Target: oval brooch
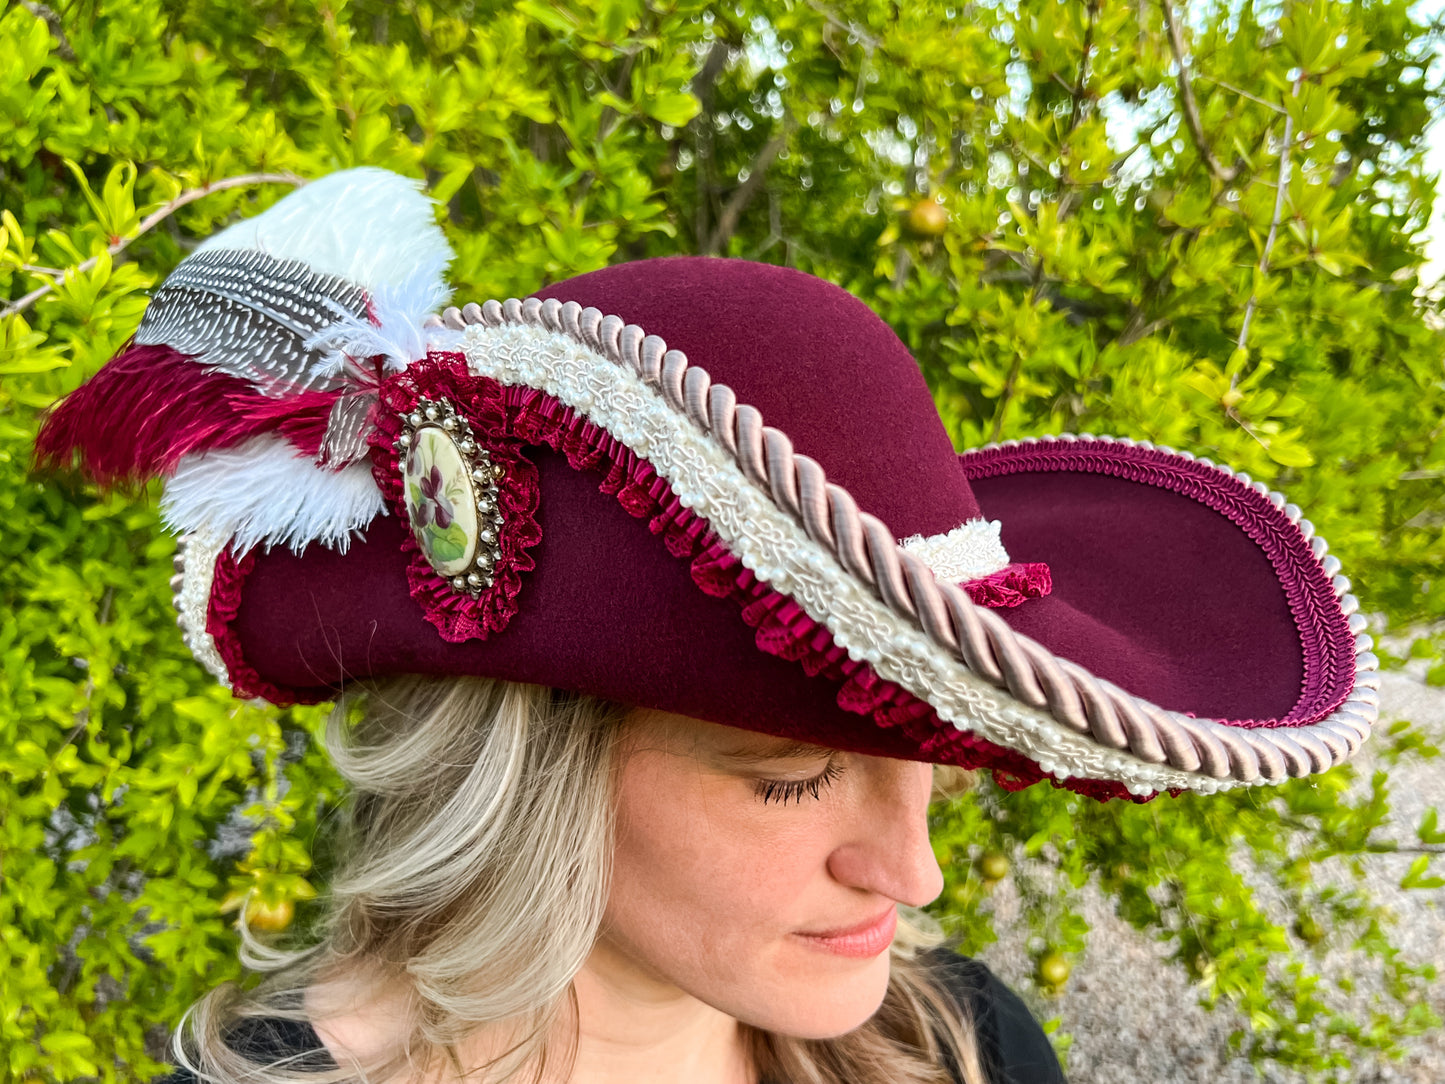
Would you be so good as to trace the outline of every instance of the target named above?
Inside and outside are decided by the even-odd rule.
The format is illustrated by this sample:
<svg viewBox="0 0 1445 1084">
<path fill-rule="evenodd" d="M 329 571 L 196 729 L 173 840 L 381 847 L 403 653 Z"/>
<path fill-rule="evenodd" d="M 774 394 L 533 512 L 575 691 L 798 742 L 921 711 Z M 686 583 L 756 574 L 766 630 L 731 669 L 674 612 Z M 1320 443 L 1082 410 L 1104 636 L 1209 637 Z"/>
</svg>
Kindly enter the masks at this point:
<svg viewBox="0 0 1445 1084">
<path fill-rule="evenodd" d="M 419 399 L 413 410 L 401 416 L 405 428 L 397 438 L 398 451 L 405 453 L 401 470 L 405 506 L 417 546 L 428 564 L 456 590 L 476 597 L 491 585 L 500 550 L 499 539 L 504 520 L 498 504 L 498 486 L 504 471 L 476 441 L 470 425 L 448 400 Z"/>
</svg>

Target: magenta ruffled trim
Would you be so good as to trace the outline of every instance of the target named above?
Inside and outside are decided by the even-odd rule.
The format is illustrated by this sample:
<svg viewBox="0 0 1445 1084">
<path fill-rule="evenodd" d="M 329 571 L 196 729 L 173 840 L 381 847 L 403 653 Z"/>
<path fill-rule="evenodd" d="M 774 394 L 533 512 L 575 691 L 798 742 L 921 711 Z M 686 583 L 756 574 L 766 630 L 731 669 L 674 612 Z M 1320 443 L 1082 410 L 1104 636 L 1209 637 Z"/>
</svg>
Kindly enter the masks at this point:
<svg viewBox="0 0 1445 1084">
<path fill-rule="evenodd" d="M 1052 592 L 1051 572 L 1046 562 L 1013 563 L 998 571 L 978 579 L 965 582 L 961 585 L 974 604 L 991 608 L 1013 608 L 1032 598 L 1044 597 Z"/>
<path fill-rule="evenodd" d="M 1217 467 L 1170 452 L 1115 442 L 1079 439 L 998 446 L 964 454 L 959 460 L 970 480 L 1026 472 L 1052 473 L 1062 471 L 1104 474 L 1157 487 L 1183 495 L 1228 518 L 1259 545 L 1271 563 L 1284 590 L 1301 641 L 1304 669 L 1300 696 L 1282 720 L 1228 720 L 1228 725 L 1244 728 L 1309 725 L 1325 719 L 1347 700 L 1356 682 L 1355 639 L 1335 595 L 1331 578 L 1322 568 L 1303 533 L 1264 495 Z"/>
<path fill-rule="evenodd" d="M 528 443 L 543 443 L 565 455 L 572 468 L 594 470 L 601 474 L 600 490 L 615 497 L 632 516 L 647 520 L 650 533 L 659 536 L 672 556 L 689 562 L 692 579 L 705 594 L 735 602 L 744 621 L 755 630 L 755 641 L 760 651 L 799 663 L 806 674 L 838 682 L 836 701 L 842 710 L 870 717 L 881 727 L 899 727 L 918 745 L 921 758 L 992 771 L 1001 785 L 1013 791 L 1045 779 L 1096 799 L 1147 800 L 1130 794 L 1120 782 L 1092 780 L 1053 780 L 1022 754 L 987 741 L 940 719 L 932 706 L 896 684 L 881 679 L 866 662 L 855 660 L 835 644 L 831 632 L 806 614 L 795 600 L 758 580 L 720 540 L 703 517 L 683 506 L 650 464 L 603 429 L 545 393 L 525 386 L 502 389 L 512 435 Z M 1048 593 L 1051 584 L 1046 564 L 1024 564 L 1009 567 L 964 588 L 981 596 L 984 606 L 994 597 L 1009 606 Z"/>
<path fill-rule="evenodd" d="M 828 629 L 808 616 L 795 600 L 758 580 L 721 541 L 704 518 L 683 506 L 650 464 L 605 430 L 548 394 L 526 386 L 503 386 L 464 373 L 459 356 L 432 357 L 407 371 L 423 379 L 411 382 L 427 395 L 446 396 L 470 414 L 478 439 L 499 450 L 541 443 L 564 455 L 572 469 L 597 471 L 600 491 L 614 497 L 634 517 L 645 520 L 673 557 L 688 561 L 692 580 L 707 595 L 735 603 L 761 651 L 798 663 L 807 675 L 835 682 L 840 709 L 870 718 L 880 727 L 901 728 L 926 760 L 991 771 L 1004 789 L 1017 790 L 1043 780 L 1099 800 L 1146 801 L 1117 782 L 1081 779 L 1056 780 L 1020 753 L 992 743 L 940 719 L 933 707 L 838 647 Z M 267 684 L 245 663 L 228 625 L 239 603 L 240 582 L 249 570 L 249 559 L 225 579 L 218 574 L 209 627 L 226 662 L 238 695 L 261 695 L 278 703 L 292 703 L 297 696 Z M 1047 565 L 1016 564 L 964 587 L 978 604 L 1011 606 L 1050 590 Z M 402 511 L 393 442 L 398 429 L 374 441 L 378 480 L 394 510 Z M 436 605 L 434 593 L 414 589 L 413 593 L 434 625 L 446 620 L 455 608 Z M 474 384 L 485 386 L 477 393 L 495 430 L 480 425 L 479 403 L 458 390 Z M 409 400 L 397 399 L 384 406 L 381 417 L 396 416 Z M 505 597 L 515 602 L 516 589 Z M 498 424 L 497 406 L 505 416 Z"/>
<path fill-rule="evenodd" d="M 513 437 L 501 386 L 494 380 L 469 374 L 463 354 L 434 353 L 381 384 L 379 406 L 374 416 L 376 428 L 371 437 L 373 475 L 392 512 L 407 523 L 403 479 L 395 441 L 404 428 L 402 415 L 412 412 L 419 399 L 447 399 L 472 426 L 474 438 L 504 470 L 496 501 L 504 519 L 498 535 L 499 555 L 493 573 L 493 585 L 476 597 L 455 590 L 428 562 L 410 531 L 401 546 L 408 559 L 407 575 L 411 594 L 447 642 L 481 639 L 504 629 L 518 609 L 517 599 L 522 587 L 521 574 L 536 567 L 529 550 L 542 539 L 536 517 L 541 497 L 537 468 L 522 452 L 523 441 Z"/>
<path fill-rule="evenodd" d="M 255 549 L 249 551 L 238 560 L 228 545 L 217 555 L 207 610 L 206 631 L 213 639 L 217 653 L 224 662 L 233 694 L 241 699 L 262 698 L 278 706 L 288 706 L 301 701 L 295 693 L 265 680 L 245 659 L 239 638 L 234 631 L 233 623 L 239 611 L 244 584 L 255 564 Z"/>
</svg>

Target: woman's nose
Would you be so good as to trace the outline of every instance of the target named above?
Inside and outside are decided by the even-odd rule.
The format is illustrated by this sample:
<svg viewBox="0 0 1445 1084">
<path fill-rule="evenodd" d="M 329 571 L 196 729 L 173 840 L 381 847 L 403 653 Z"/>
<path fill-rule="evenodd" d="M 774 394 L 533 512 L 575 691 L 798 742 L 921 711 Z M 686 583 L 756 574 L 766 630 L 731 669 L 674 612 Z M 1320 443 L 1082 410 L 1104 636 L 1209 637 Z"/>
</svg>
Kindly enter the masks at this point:
<svg viewBox="0 0 1445 1084">
<path fill-rule="evenodd" d="M 927 764 L 870 757 L 866 766 L 870 784 L 860 797 L 846 841 L 831 853 L 827 865 L 831 876 L 841 884 L 879 894 L 908 906 L 921 907 L 941 894 L 944 879 L 928 838 L 927 808 L 932 790 L 932 768 Z"/>
</svg>

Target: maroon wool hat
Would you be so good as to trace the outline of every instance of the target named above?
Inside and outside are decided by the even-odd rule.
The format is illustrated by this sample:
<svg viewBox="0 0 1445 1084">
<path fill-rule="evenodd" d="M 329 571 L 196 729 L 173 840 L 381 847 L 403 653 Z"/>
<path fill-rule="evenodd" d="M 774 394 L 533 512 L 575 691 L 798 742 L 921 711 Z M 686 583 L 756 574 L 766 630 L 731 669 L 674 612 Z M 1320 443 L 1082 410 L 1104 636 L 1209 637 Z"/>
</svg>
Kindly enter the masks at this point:
<svg viewBox="0 0 1445 1084">
<path fill-rule="evenodd" d="M 165 516 L 183 536 L 176 600 L 190 647 L 238 695 L 283 703 L 331 699 L 350 679 L 390 674 L 475 675 L 537 683 L 858 752 L 992 769 L 1008 787 L 1046 779 L 1100 798 L 1280 781 L 1333 767 L 1360 746 L 1376 716 L 1375 663 L 1347 582 L 1299 510 L 1248 477 L 1166 447 L 1085 435 L 1013 442 L 956 454 L 915 362 L 890 328 L 845 290 L 794 270 L 743 261 L 685 257 L 626 263 L 550 286 L 528 300 L 471 304 L 434 317 L 447 250 L 412 182 L 369 168 L 318 181 L 201 246 L 159 288 L 132 344 L 51 414 L 37 444 L 41 461 L 79 459 L 98 481 L 166 475 Z"/>
</svg>

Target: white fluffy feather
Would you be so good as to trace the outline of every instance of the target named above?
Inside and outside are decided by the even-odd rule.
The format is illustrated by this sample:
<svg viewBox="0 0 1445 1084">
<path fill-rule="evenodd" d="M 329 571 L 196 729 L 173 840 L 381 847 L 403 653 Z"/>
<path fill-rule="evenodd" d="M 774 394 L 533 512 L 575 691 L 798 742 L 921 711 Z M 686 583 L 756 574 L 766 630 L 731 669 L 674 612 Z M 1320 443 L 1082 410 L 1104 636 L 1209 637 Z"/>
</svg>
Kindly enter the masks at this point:
<svg viewBox="0 0 1445 1084">
<path fill-rule="evenodd" d="M 262 213 L 234 225 L 203 242 L 197 249 L 256 249 L 282 260 L 301 259 L 318 272 L 340 276 L 371 291 L 400 286 L 421 275 L 441 288 L 442 274 L 453 255 L 434 219 L 431 200 L 421 193 L 419 182 L 377 167 L 362 167 L 326 175 L 301 187 Z"/>
<path fill-rule="evenodd" d="M 282 438 L 261 435 L 232 448 L 186 456 L 166 484 L 160 508 L 169 528 L 181 534 L 204 528 L 232 536 L 232 550 L 238 556 L 257 546 L 288 546 L 298 552 L 312 541 L 345 552 L 353 535 L 387 510 L 366 458 L 338 471 L 319 468 Z"/>
<path fill-rule="evenodd" d="M 327 351 L 325 372 L 330 375 L 340 372 L 347 357 L 365 358 L 381 355 L 387 359 L 386 369 L 397 371 L 425 356 L 430 346 L 450 347 L 460 340 L 460 332 L 445 328 L 424 328 L 423 323 L 427 316 L 443 306 L 449 294 L 439 279 L 444 266 L 438 266 L 435 279 L 419 274 L 401 285 L 380 287 L 372 295 L 372 312 L 377 322 L 347 314 L 305 341 L 307 349 Z"/>
</svg>

